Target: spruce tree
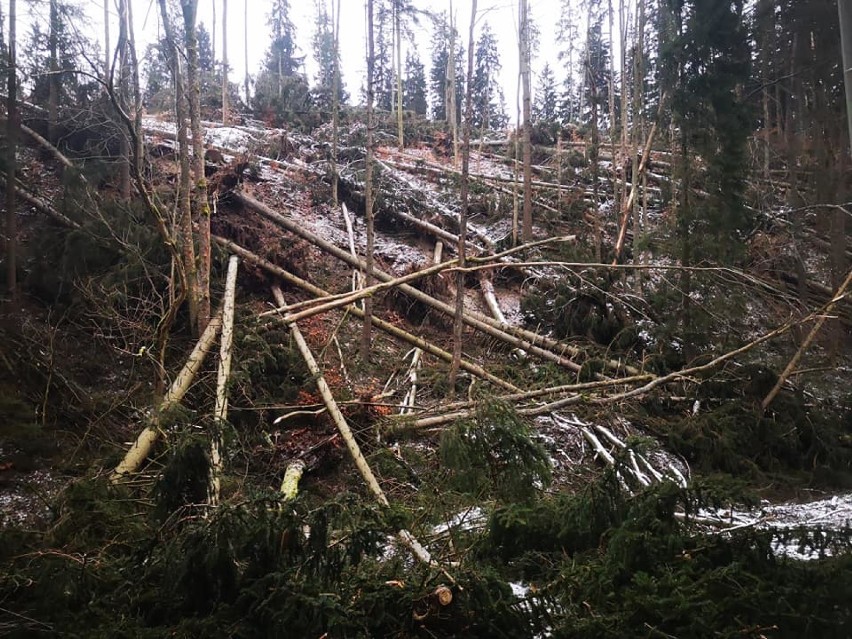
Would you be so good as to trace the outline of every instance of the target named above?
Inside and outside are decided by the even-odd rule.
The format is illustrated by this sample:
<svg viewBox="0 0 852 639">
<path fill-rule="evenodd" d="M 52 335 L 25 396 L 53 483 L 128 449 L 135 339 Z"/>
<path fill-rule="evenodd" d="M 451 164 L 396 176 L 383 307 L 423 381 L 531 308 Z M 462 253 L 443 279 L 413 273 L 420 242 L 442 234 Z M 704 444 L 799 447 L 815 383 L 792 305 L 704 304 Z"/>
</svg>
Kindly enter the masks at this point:
<svg viewBox="0 0 852 639">
<path fill-rule="evenodd" d="M 473 113 L 472 118 L 472 125 L 477 128 L 496 129 L 504 128 L 508 121 L 504 96 L 499 81 L 502 68 L 497 40 L 488 22 L 483 26 L 475 48 L 475 57 L 472 90 Z"/>
<path fill-rule="evenodd" d="M 450 28 L 449 15 L 445 12 L 434 17 L 434 28 L 431 41 L 432 62 L 429 79 L 429 86 L 432 97 L 432 115 L 435 120 L 447 120 L 447 102 L 445 93 L 447 64 L 449 59 L 449 43 L 454 40 L 460 42 L 457 30 Z M 458 114 L 460 118 L 460 111 L 463 100 L 463 92 L 465 72 L 463 63 L 464 57 L 464 48 L 459 44 L 455 55 L 456 65 L 456 82 L 455 95 Z"/>
<path fill-rule="evenodd" d="M 405 70 L 405 78 L 403 86 L 403 103 L 404 109 L 411 111 L 418 115 L 425 116 L 428 110 L 425 68 L 420 59 L 414 51 L 409 50 L 406 55 Z"/>
<path fill-rule="evenodd" d="M 676 45 L 682 76 L 673 103 L 675 121 L 685 139 L 686 154 L 697 153 L 707 164 L 707 175 L 702 187 L 710 196 L 705 202 L 692 197 L 679 212 L 678 231 L 682 241 L 689 244 L 688 253 L 693 259 L 704 257 L 729 262 L 742 252 L 744 236 L 750 223 L 743 200 L 747 170 L 747 143 L 753 129 L 751 113 L 743 95 L 743 88 L 750 78 L 751 60 L 744 14 L 744 1 L 739 0 L 721 5 L 713 0 L 688 0 L 685 7 L 682 33 Z M 688 182 L 680 186 L 686 192 L 692 187 Z"/>
<path fill-rule="evenodd" d="M 274 0 L 269 17 L 272 39 L 263 67 L 258 77 L 252 107 L 259 116 L 287 121 L 294 123 L 300 123 L 311 105 L 310 90 L 306 79 L 299 71 L 303 61 L 303 56 L 299 56 L 295 40 L 295 27 L 290 18 L 290 0 Z"/>
<path fill-rule="evenodd" d="M 539 82 L 535 96 L 535 100 L 533 106 L 533 118 L 536 122 L 547 123 L 556 123 L 559 119 L 559 98 L 555 76 L 549 64 L 550 63 L 546 63 L 539 78 Z"/>
<path fill-rule="evenodd" d="M 316 4 L 317 13 L 315 19 L 315 28 L 312 40 L 313 53 L 318 69 L 315 84 L 312 91 L 314 105 L 322 111 L 331 112 L 335 77 L 335 54 L 333 24 L 325 1 Z M 338 72 L 337 79 L 338 96 L 341 103 L 345 103 L 348 99 L 343 84 L 341 76 Z M 338 54 L 338 67 L 340 66 L 340 59 Z"/>
</svg>

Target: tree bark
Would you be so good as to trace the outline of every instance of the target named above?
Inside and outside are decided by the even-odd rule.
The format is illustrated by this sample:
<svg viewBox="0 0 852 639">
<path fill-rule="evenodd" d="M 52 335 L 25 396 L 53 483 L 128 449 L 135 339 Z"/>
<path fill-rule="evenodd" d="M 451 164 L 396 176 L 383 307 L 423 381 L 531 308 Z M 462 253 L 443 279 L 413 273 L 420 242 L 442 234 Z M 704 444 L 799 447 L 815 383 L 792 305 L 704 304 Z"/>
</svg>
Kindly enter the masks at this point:
<svg viewBox="0 0 852 639">
<path fill-rule="evenodd" d="M 211 350 L 222 324 L 222 316 L 220 312 L 209 322 L 204 332 L 196 344 L 183 368 L 173 382 L 157 408 L 151 424 L 144 429 L 113 473 L 111 477 L 111 482 L 116 483 L 127 475 L 136 471 L 141 465 L 149 454 L 160 435 L 159 420 L 161 414 L 180 403 L 189 389 L 196 374 L 202 365 L 207 353 Z"/>
<path fill-rule="evenodd" d="M 49 13 L 49 34 L 48 41 L 50 74 L 49 78 L 48 115 L 48 138 L 53 145 L 57 143 L 57 130 L 59 101 L 60 81 L 58 57 L 58 33 L 61 26 L 58 11 L 58 0 L 50 0 Z"/>
<path fill-rule="evenodd" d="M 455 385 L 462 353 L 464 319 L 465 275 L 464 271 L 466 252 L 467 220 L 469 204 L 469 177 L 470 143 L 472 111 L 472 84 L 474 60 L 474 34 L 477 6 L 477 0 L 472 0 L 469 34 L 467 82 L 465 96 L 465 117 L 463 127 L 462 170 L 460 191 L 461 205 L 457 249 L 459 268 L 456 278 L 456 299 L 453 332 L 453 357 L 448 380 L 449 394 L 454 395 Z"/>
<path fill-rule="evenodd" d="M 523 243 L 528 243 L 532 241 L 532 190 L 531 131 L 532 127 L 531 114 L 531 75 L 530 62 L 531 52 L 529 6 L 529 0 L 521 0 L 520 41 L 521 75 L 523 95 L 523 118 L 524 152 L 523 163 L 524 177 L 523 200 L 522 239 Z"/>
<path fill-rule="evenodd" d="M 368 288 L 372 283 L 373 274 L 374 228 L 373 175 L 374 149 L 374 67 L 375 63 L 374 48 L 373 0 L 367 0 L 367 29 L 368 33 L 367 70 L 367 128 L 365 186 L 366 249 L 365 259 L 366 265 L 363 280 Z M 362 328 L 360 348 L 362 362 L 368 366 L 371 357 L 372 299 L 368 297 L 364 302 L 364 310 L 365 314 Z"/>
<path fill-rule="evenodd" d="M 207 197 L 207 181 L 205 176 L 204 155 L 204 133 L 201 125 L 199 59 L 196 23 L 198 0 L 181 0 L 184 23 L 187 64 L 187 81 L 190 124 L 192 136 L 194 185 L 193 202 L 193 225 L 196 231 L 198 243 L 197 269 L 198 320 L 196 330 L 200 334 L 206 326 L 210 316 L 210 296 L 209 283 L 211 263 L 210 228 L 210 208 Z"/>
<path fill-rule="evenodd" d="M 244 72 L 245 105 L 247 109 L 250 108 L 250 86 L 248 46 L 248 0 L 244 0 L 244 59 L 245 63 Z"/>
<path fill-rule="evenodd" d="M 222 0 L 222 121 L 224 126 L 229 125 L 229 112 L 228 69 L 227 29 L 227 0 Z M 215 40 L 215 29 L 213 39 Z"/>
<path fill-rule="evenodd" d="M 208 493 L 210 505 L 215 507 L 219 502 L 220 498 L 221 476 L 223 467 L 221 454 L 222 442 L 222 430 L 226 424 L 228 406 L 227 387 L 231 369 L 236 283 L 239 260 L 238 256 L 231 256 L 229 260 L 223 303 L 223 318 L 219 364 L 217 375 L 217 386 L 213 430 L 210 437 L 210 475 Z"/>
<path fill-rule="evenodd" d="M 340 0 L 332 0 L 333 44 L 333 75 L 332 98 L 332 125 L 333 129 L 331 162 L 332 180 L 332 194 L 333 202 L 335 209 L 339 204 L 339 192 L 338 156 L 339 136 L 340 78 L 339 47 L 340 7 Z"/>
<path fill-rule="evenodd" d="M 177 137 L 179 157 L 178 217 L 181 258 L 186 279 L 186 295 L 188 303 L 190 323 L 194 332 L 198 326 L 199 308 L 199 298 L 194 238 L 191 208 L 191 178 L 188 135 L 186 123 L 186 91 L 182 63 L 183 57 L 178 47 L 178 43 L 168 15 L 166 0 L 159 0 L 161 15 L 171 54 L 171 63 L 175 89 L 175 115 L 177 123 Z"/>
<path fill-rule="evenodd" d="M 17 234 L 16 187 L 15 183 L 17 167 L 17 128 L 19 117 L 17 106 L 16 14 L 16 0 L 9 0 L 9 29 L 7 83 L 7 123 L 6 132 L 7 136 L 6 173 L 6 220 L 5 237 L 6 277 L 7 291 L 12 309 L 16 309 L 18 301 L 18 294 L 16 270 L 17 266 Z"/>
</svg>

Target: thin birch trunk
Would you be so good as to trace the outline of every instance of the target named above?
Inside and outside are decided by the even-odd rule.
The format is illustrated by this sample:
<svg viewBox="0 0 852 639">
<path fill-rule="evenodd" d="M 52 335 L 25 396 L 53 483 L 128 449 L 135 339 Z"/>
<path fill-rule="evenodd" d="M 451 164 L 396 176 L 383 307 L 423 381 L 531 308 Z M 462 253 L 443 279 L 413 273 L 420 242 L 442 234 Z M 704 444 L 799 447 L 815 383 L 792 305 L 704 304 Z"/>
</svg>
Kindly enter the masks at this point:
<svg viewBox="0 0 852 639">
<path fill-rule="evenodd" d="M 222 313 L 218 312 L 211 320 L 195 346 L 183 368 L 173 382 L 157 408 L 150 425 L 145 428 L 128 451 L 120 464 L 116 467 L 111 476 L 111 480 L 114 484 L 127 475 L 137 471 L 149 454 L 160 435 L 159 420 L 161 415 L 181 402 L 192 383 L 206 356 L 211 349 L 222 325 Z"/>
<path fill-rule="evenodd" d="M 238 256 L 231 256 L 228 265 L 223 305 L 223 317 L 219 364 L 217 375 L 217 386 L 213 428 L 210 439 L 210 475 L 208 491 L 209 502 L 211 506 L 215 506 L 219 503 L 222 471 L 223 466 L 221 453 L 222 443 L 222 431 L 227 420 L 228 403 L 227 388 L 231 370 L 236 283 L 239 260 Z"/>
</svg>

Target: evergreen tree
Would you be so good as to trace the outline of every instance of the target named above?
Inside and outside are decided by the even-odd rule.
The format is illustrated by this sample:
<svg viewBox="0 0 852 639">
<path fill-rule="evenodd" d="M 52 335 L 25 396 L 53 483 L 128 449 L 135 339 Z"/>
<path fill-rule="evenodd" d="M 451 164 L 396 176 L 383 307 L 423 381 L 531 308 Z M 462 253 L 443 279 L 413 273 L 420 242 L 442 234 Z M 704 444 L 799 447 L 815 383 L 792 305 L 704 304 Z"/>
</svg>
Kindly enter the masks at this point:
<svg viewBox="0 0 852 639">
<path fill-rule="evenodd" d="M 558 57 L 564 71 L 564 78 L 558 98 L 558 117 L 564 123 L 575 122 L 579 120 L 581 96 L 580 92 L 583 64 L 577 44 L 579 40 L 578 13 L 577 0 L 561 0 L 560 16 L 557 28 Z"/>
<path fill-rule="evenodd" d="M 590 122 L 594 113 L 598 113 L 596 125 L 601 129 L 605 124 L 605 106 L 608 102 L 611 71 L 610 62 L 610 52 L 603 35 L 603 28 L 604 12 L 601 7 L 600 0 L 590 0 L 588 4 L 588 18 L 586 40 L 582 56 L 584 72 L 584 98 L 585 110 L 581 116 L 582 122 Z"/>
<path fill-rule="evenodd" d="M 299 71 L 304 57 L 299 57 L 295 41 L 295 27 L 290 18 L 290 0 L 274 0 L 269 17 L 269 23 L 272 33 L 272 40 L 262 69 L 258 77 L 252 107 L 257 114 L 266 119 L 284 120 L 297 123 L 302 122 L 311 105 L 310 90 L 306 79 Z"/>
<path fill-rule="evenodd" d="M 85 40 L 73 26 L 84 18 L 80 8 L 66 1 L 57 1 L 55 5 L 57 12 L 57 19 L 43 23 L 37 20 L 32 22 L 30 34 L 27 44 L 23 49 L 19 69 L 24 77 L 29 79 L 32 88 L 30 98 L 34 103 L 42 105 L 48 103 L 51 82 L 55 79 L 50 72 L 50 31 L 53 26 L 56 30 L 54 35 L 57 49 L 57 67 L 60 71 L 57 84 L 58 90 L 58 104 L 62 110 L 73 106 L 85 107 L 93 102 L 97 93 L 95 83 L 82 81 L 83 76 L 75 72 L 82 67 L 81 62 L 82 53 L 95 48 L 91 43 Z"/>
<path fill-rule="evenodd" d="M 144 77 L 143 103 L 147 109 L 157 111 L 168 109 L 173 101 L 174 95 L 170 72 L 167 36 L 163 36 L 159 42 L 148 45 L 143 59 Z"/>
<path fill-rule="evenodd" d="M 500 74 L 502 67 L 497 42 L 490 25 L 486 22 L 483 27 L 476 44 L 472 93 L 473 110 L 472 125 L 477 128 L 500 129 L 505 127 L 508 121 L 506 110 L 505 101 L 499 81 Z"/>
<path fill-rule="evenodd" d="M 533 106 L 533 119 L 538 122 L 547 123 L 556 123 L 559 119 L 559 98 L 555 76 L 548 62 L 546 63 L 539 78 L 539 85 L 537 89 Z"/>
<path fill-rule="evenodd" d="M 748 163 L 746 145 L 753 128 L 750 110 L 743 96 L 743 88 L 750 78 L 750 54 L 742 0 L 720 4 L 714 0 L 688 0 L 685 4 L 682 33 L 675 46 L 682 75 L 673 102 L 673 113 L 681 133 L 685 156 L 696 151 L 707 163 L 707 175 L 703 187 L 711 196 L 705 203 L 689 198 L 679 212 L 678 229 L 686 253 L 682 258 L 687 264 L 695 257 L 710 257 L 728 263 L 741 252 L 749 220 L 743 200 Z M 688 193 L 691 185 L 687 182 L 681 186 L 684 193 Z"/>
<path fill-rule="evenodd" d="M 331 17 L 324 0 L 316 5 L 315 29 L 312 41 L 314 56 L 318 69 L 315 85 L 312 90 L 314 104 L 322 111 L 331 111 L 335 76 L 334 71 L 335 64 L 334 35 Z M 348 97 L 343 86 L 342 76 L 338 74 L 338 95 L 341 103 L 346 103 Z M 340 68 L 340 59 L 338 54 L 338 68 Z"/>
<path fill-rule="evenodd" d="M 375 10 L 375 21 L 374 25 L 375 35 L 374 89 L 375 108 L 390 112 L 392 108 L 394 92 L 393 39 L 393 19 L 391 0 L 374 0 Z"/>
<path fill-rule="evenodd" d="M 448 14 L 445 12 L 434 17 L 434 28 L 431 41 L 432 67 L 430 71 L 430 91 L 432 95 L 432 115 L 435 120 L 447 120 L 445 92 L 447 67 L 449 58 L 449 43 L 454 39 L 457 44 L 460 40 L 457 29 L 451 29 Z M 458 117 L 460 117 L 461 105 L 463 101 L 463 90 L 465 73 L 463 61 L 465 57 L 463 47 L 459 45 L 455 56 L 456 64 L 456 83 L 455 92 Z"/>
<path fill-rule="evenodd" d="M 405 78 L 403 86 L 403 103 L 404 109 L 411 111 L 418 115 L 425 116 L 428 110 L 425 68 L 417 55 L 414 51 L 410 50 L 406 53 L 405 72 Z"/>
</svg>

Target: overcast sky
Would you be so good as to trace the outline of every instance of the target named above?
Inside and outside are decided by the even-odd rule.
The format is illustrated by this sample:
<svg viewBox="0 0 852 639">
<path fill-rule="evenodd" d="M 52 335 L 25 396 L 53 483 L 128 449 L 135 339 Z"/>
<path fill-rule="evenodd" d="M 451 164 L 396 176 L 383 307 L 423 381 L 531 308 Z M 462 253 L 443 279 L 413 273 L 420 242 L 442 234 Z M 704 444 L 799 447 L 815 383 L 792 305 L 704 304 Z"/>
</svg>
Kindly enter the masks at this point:
<svg viewBox="0 0 852 639">
<path fill-rule="evenodd" d="M 242 84 L 245 67 L 245 15 L 248 22 L 248 65 L 250 74 L 256 74 L 270 43 L 270 32 L 267 23 L 272 0 L 228 0 L 228 30 L 229 58 L 233 81 Z M 517 42 L 517 0 L 478 0 L 477 38 L 485 21 L 489 23 L 498 40 L 503 70 L 501 81 L 510 117 L 514 119 L 518 67 Z M 342 70 L 347 89 L 353 100 L 357 100 L 366 72 L 366 19 L 365 0 L 341 0 L 341 40 Z M 554 44 L 559 13 L 560 0 L 531 0 L 531 14 L 541 33 L 540 51 L 534 53 L 534 89 L 537 83 L 537 73 L 548 61 L 554 69 L 559 65 Z M 291 0 L 291 19 L 297 28 L 297 42 L 301 53 L 306 56 L 306 71 L 313 84 L 315 71 L 310 42 L 314 28 L 315 0 Z M 156 0 L 132 0 L 139 53 L 143 54 L 147 44 L 157 39 L 160 32 L 159 13 Z M 103 0 L 71 0 L 86 10 L 89 24 L 78 26 L 103 43 Z M 211 30 L 213 26 L 214 3 L 216 15 L 216 56 L 221 59 L 222 0 L 200 0 L 198 20 Z M 419 27 L 415 28 L 415 46 L 429 73 L 431 24 L 423 18 Z M 471 7 L 471 0 L 454 0 L 453 7 L 462 41 L 467 41 Z M 25 2 L 20 10 L 23 24 L 33 19 L 46 22 L 47 1 L 39 0 L 31 5 Z M 413 0 L 416 7 L 436 12 L 449 10 L 451 0 Z M 117 32 L 115 0 L 111 0 L 111 37 L 114 46 Z M 19 39 L 29 31 L 21 29 Z M 557 72 L 557 80 L 563 75 Z"/>
</svg>

